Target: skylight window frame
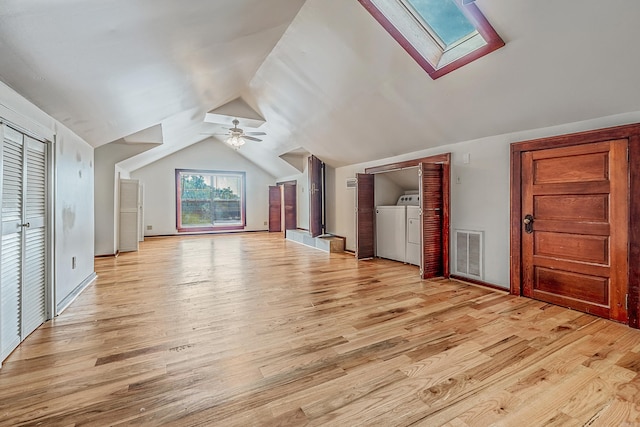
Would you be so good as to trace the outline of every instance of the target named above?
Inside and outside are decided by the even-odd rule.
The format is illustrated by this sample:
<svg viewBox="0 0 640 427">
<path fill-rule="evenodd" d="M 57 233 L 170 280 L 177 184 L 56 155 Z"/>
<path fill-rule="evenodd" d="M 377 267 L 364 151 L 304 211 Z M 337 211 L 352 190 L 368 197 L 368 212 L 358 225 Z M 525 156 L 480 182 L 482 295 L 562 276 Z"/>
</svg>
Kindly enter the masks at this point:
<svg viewBox="0 0 640 427">
<path fill-rule="evenodd" d="M 437 33 L 422 16 L 413 6 L 413 5 L 406 0 L 398 0 L 398 2 L 417 23 L 423 28 L 434 41 L 434 42 L 438 44 L 442 51 L 447 51 L 447 45 L 440 37 Z"/>
<path fill-rule="evenodd" d="M 476 29 L 476 32 L 447 47 L 443 48 L 444 44 L 430 26 L 423 24 L 424 19 L 417 12 L 413 13 L 408 7 L 404 0 L 358 0 L 365 8 L 429 75 L 434 80 L 453 71 L 502 47 L 505 43 L 488 21 L 473 1 L 453 0 L 465 16 Z M 411 21 L 422 29 L 423 40 L 416 37 L 416 28 L 406 27 L 399 28 L 402 20 L 406 22 Z M 399 15 L 400 10 L 404 11 L 404 16 Z M 390 19 L 385 12 L 389 13 Z"/>
</svg>

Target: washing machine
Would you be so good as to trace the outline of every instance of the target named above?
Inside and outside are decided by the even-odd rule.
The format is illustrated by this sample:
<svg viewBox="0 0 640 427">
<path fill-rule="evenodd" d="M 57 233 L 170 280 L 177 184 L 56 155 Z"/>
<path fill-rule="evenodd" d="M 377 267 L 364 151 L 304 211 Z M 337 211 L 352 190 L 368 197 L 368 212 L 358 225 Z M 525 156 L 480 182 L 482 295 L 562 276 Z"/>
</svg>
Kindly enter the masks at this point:
<svg viewBox="0 0 640 427">
<path fill-rule="evenodd" d="M 376 209 L 376 256 L 384 258 L 404 262 L 405 258 L 406 244 L 405 228 L 406 226 L 406 206 L 397 206 L 392 205 L 388 206 L 378 206 Z"/>
<path fill-rule="evenodd" d="M 421 250 L 421 231 L 420 210 L 419 206 L 407 206 L 406 217 L 406 238 L 405 261 L 406 263 L 420 266 Z"/>
<path fill-rule="evenodd" d="M 396 205 L 376 207 L 376 256 L 384 258 L 419 265 L 420 259 L 420 244 L 419 221 L 414 218 L 419 210 L 419 195 L 415 192 L 409 192 L 398 198 Z M 415 244 L 408 245 L 409 232 L 411 234 L 410 238 L 412 242 L 416 240 L 414 227 L 418 227 L 417 242 L 417 262 Z M 411 216 L 411 229 L 408 228 L 408 220 L 410 214 Z M 408 257 L 407 250 L 411 251 Z"/>
</svg>

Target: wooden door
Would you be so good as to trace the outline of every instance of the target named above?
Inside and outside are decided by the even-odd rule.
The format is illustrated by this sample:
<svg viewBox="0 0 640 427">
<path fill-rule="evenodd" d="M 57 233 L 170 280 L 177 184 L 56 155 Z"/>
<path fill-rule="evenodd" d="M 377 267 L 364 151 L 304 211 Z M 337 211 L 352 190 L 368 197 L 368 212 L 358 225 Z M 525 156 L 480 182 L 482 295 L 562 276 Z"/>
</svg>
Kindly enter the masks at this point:
<svg viewBox="0 0 640 427">
<path fill-rule="evenodd" d="M 308 185 L 309 191 L 309 211 L 310 215 L 309 228 L 310 234 L 314 237 L 323 234 L 323 202 L 322 167 L 322 162 L 313 155 L 309 157 L 308 164 L 308 171 L 309 181 Z"/>
<path fill-rule="evenodd" d="M 443 187 L 443 170 L 441 164 L 435 164 L 419 163 L 419 178 L 420 212 L 422 225 L 421 230 L 421 239 L 422 245 L 420 269 L 421 269 L 421 277 L 425 279 L 444 275 L 443 264 Z"/>
<path fill-rule="evenodd" d="M 297 188 L 296 184 L 284 184 L 283 187 L 284 215 L 284 229 L 287 230 L 293 229 L 293 230 L 297 229 Z"/>
<path fill-rule="evenodd" d="M 356 174 L 357 181 L 356 190 L 356 259 L 374 258 L 374 217 L 375 213 L 374 204 L 374 174 Z"/>
<path fill-rule="evenodd" d="M 526 296 L 620 321 L 627 321 L 626 303 L 628 264 L 628 237 L 629 211 L 627 139 L 623 139 L 568 147 L 522 152 L 522 292 Z"/>
<path fill-rule="evenodd" d="M 282 232 L 281 221 L 281 186 L 269 186 L 269 207 L 268 230 L 270 232 Z"/>
</svg>

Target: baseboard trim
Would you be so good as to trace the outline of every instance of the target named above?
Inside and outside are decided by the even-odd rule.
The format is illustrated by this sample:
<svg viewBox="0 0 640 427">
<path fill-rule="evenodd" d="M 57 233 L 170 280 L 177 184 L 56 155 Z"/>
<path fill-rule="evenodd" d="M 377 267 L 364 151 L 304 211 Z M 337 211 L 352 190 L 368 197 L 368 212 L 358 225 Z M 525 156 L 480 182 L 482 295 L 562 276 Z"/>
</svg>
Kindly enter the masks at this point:
<svg viewBox="0 0 640 427">
<path fill-rule="evenodd" d="M 62 312 L 68 308 L 75 299 L 89 286 L 96 281 L 98 275 L 94 272 L 84 280 L 63 300 L 56 306 L 56 312 L 55 316 L 59 316 Z"/>
<path fill-rule="evenodd" d="M 450 275 L 450 279 L 462 282 L 465 282 L 485 287 L 496 290 L 502 291 L 509 292 L 508 288 L 501 287 L 490 283 L 462 276 L 454 275 Z"/>
</svg>

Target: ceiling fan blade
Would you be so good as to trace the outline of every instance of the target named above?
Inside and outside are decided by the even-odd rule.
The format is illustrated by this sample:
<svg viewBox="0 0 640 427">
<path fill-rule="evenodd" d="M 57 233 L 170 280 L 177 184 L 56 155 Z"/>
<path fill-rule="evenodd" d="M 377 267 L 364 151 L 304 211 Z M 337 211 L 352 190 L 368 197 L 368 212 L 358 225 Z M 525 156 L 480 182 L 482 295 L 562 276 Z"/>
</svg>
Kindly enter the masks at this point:
<svg viewBox="0 0 640 427">
<path fill-rule="evenodd" d="M 260 136 L 264 136 L 267 134 L 264 132 L 244 132 L 244 135 Z"/>
<path fill-rule="evenodd" d="M 242 135 L 241 138 L 248 140 L 254 141 L 257 142 L 261 142 L 262 140 L 251 136 L 247 136 L 246 134 L 244 135 Z"/>
</svg>

